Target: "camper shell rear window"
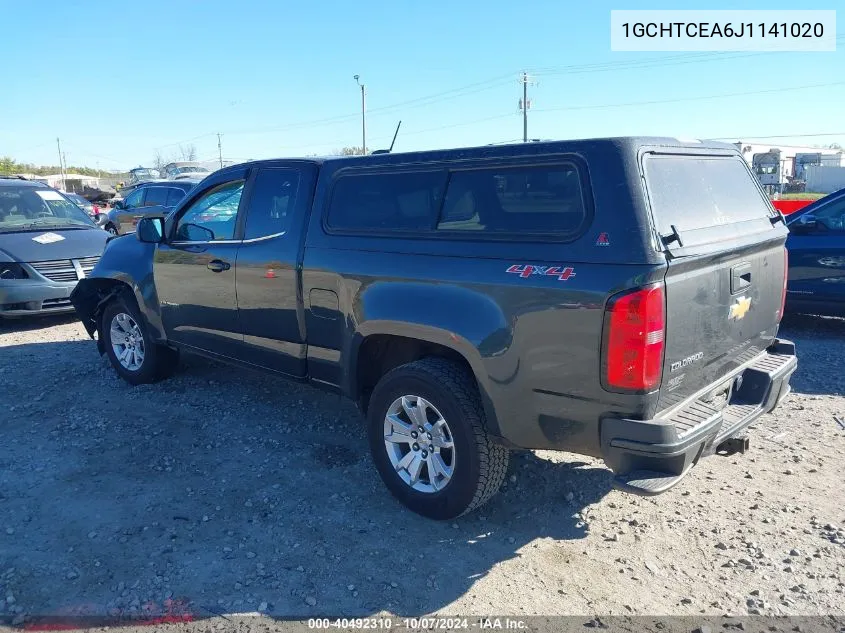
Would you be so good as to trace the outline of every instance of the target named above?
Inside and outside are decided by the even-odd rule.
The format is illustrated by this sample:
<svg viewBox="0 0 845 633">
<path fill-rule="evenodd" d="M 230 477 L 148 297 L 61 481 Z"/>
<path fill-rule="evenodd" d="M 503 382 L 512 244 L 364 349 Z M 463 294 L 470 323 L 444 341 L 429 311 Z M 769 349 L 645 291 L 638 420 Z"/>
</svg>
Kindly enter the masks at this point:
<svg viewBox="0 0 845 633">
<path fill-rule="evenodd" d="M 644 157 L 643 168 L 648 195 L 657 230 L 664 237 L 677 233 L 688 238 L 691 232 L 772 217 L 773 213 L 771 205 L 762 192 L 743 158 L 736 156 L 725 156 L 649 153 Z"/>
</svg>

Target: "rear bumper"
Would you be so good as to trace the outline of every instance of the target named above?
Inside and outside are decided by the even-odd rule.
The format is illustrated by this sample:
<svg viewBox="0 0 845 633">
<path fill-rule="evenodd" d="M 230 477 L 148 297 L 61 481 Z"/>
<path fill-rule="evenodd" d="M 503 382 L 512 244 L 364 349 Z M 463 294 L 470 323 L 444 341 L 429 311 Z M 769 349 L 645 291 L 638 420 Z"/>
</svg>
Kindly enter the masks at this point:
<svg viewBox="0 0 845 633">
<path fill-rule="evenodd" d="M 712 455 L 723 442 L 740 434 L 759 417 L 773 410 L 790 392 L 789 380 L 797 367 L 794 343 L 777 339 L 766 351 L 726 378 L 733 381 L 729 399 L 722 409 L 699 396 L 668 412 L 666 416 L 652 420 L 606 418 L 601 421 L 601 449 L 604 460 L 616 475 L 614 484 L 618 489 L 637 494 L 652 495 L 661 493 L 678 483 L 702 457 Z M 706 394 L 719 385 L 715 384 L 702 391 Z"/>
<path fill-rule="evenodd" d="M 70 302 L 69 297 L 77 282 L 61 283 L 40 282 L 36 280 L 17 280 L 0 283 L 0 317 L 16 317 L 68 313 L 75 310 Z"/>
</svg>

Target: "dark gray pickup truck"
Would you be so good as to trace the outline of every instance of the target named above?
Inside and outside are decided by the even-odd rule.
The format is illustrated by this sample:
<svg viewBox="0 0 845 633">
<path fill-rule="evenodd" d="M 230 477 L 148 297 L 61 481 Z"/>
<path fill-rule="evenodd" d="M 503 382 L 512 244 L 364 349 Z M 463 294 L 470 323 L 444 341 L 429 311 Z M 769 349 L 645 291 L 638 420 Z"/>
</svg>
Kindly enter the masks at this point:
<svg viewBox="0 0 845 633">
<path fill-rule="evenodd" d="M 443 520 L 477 508 L 496 492 L 504 478 L 510 449 L 553 449 L 601 457 L 614 472 L 616 487 L 636 494 L 657 494 L 678 483 L 703 456 L 746 450 L 745 428 L 785 398 L 797 362 L 793 344 L 777 338 L 784 303 L 787 230 L 734 146 L 656 138 L 617 138 L 535 143 L 347 158 L 261 161 L 225 168 L 202 180 L 167 218 L 142 218 L 135 235 L 111 239 L 95 271 L 79 283 L 71 299 L 85 327 L 122 377 L 134 384 L 156 381 L 175 369 L 179 351 L 196 353 L 304 381 L 352 397 L 366 416 L 373 460 L 389 490 L 413 511 Z"/>
</svg>

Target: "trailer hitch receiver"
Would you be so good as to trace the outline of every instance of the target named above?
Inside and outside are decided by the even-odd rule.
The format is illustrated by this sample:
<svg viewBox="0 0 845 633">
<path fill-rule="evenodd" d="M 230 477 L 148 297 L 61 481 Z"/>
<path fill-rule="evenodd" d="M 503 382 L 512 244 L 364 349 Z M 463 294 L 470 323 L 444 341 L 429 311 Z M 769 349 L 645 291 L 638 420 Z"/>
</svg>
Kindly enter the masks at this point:
<svg viewBox="0 0 845 633">
<path fill-rule="evenodd" d="M 743 454 L 750 448 L 750 442 L 747 436 L 742 437 L 738 437 L 728 438 L 717 446 L 716 454 L 724 456 L 730 456 L 738 453 Z"/>
</svg>

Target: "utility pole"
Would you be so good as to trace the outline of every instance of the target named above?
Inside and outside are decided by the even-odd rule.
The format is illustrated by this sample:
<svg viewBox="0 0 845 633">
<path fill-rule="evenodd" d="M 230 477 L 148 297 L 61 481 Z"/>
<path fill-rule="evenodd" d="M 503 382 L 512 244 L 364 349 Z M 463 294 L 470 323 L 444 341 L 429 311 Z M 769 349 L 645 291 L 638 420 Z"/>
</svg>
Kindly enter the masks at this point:
<svg viewBox="0 0 845 633">
<path fill-rule="evenodd" d="M 66 185 L 65 172 L 63 164 L 63 155 L 60 144 L 60 140 L 57 136 L 57 145 L 59 157 L 60 161 L 59 160 L 60 171 L 62 178 L 62 189 L 66 191 Z"/>
<path fill-rule="evenodd" d="M 359 75 L 355 74 L 354 78 L 359 86 L 361 91 L 362 124 L 362 149 L 363 155 L 367 155 L 366 146 L 366 108 L 365 85 L 359 81 Z"/>
<path fill-rule="evenodd" d="M 222 149 L 222 144 L 221 140 L 222 134 L 217 132 L 218 142 L 219 162 L 221 170 L 223 168 Z"/>
<path fill-rule="evenodd" d="M 531 106 L 531 102 L 528 100 L 527 89 L 529 83 L 533 83 L 527 73 L 523 72 L 520 82 L 523 86 L 523 96 L 519 103 L 519 107 L 523 113 L 523 142 L 528 142 L 528 119 L 527 114 L 528 110 Z"/>
</svg>

